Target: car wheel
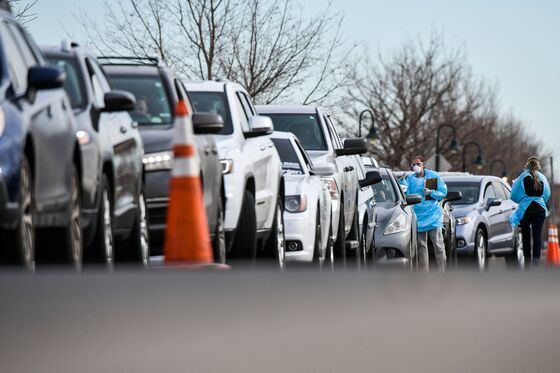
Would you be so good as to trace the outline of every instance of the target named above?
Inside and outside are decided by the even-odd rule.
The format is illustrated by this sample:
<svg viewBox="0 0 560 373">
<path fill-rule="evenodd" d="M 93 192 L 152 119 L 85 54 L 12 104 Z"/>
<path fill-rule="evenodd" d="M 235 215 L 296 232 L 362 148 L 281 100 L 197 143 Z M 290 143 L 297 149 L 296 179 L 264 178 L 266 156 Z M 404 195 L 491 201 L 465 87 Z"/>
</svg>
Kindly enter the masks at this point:
<svg viewBox="0 0 560 373">
<path fill-rule="evenodd" d="M 28 269 L 33 270 L 35 265 L 36 236 L 35 227 L 35 217 L 36 211 L 35 206 L 35 202 L 33 194 L 33 180 L 29 161 L 25 155 L 22 160 L 20 173 L 19 200 L 20 205 L 19 218 L 16 229 L 14 233 L 15 245 L 17 252 L 17 261 Z"/>
<path fill-rule="evenodd" d="M 473 259 L 476 267 L 481 271 L 486 269 L 487 263 L 487 243 L 485 234 L 482 229 L 478 229 L 476 233 L 476 237 L 474 255 Z"/>
<path fill-rule="evenodd" d="M 313 254 L 313 264 L 317 265 L 321 268 L 325 260 L 325 255 L 323 255 L 322 250 L 321 228 L 320 213 L 320 208 L 321 207 L 317 206 L 317 211 L 315 225 L 314 251 Z"/>
<path fill-rule="evenodd" d="M 325 251 L 325 255 L 324 264 L 326 263 L 330 270 L 334 270 L 334 241 L 332 238 L 332 225 L 329 225 L 328 240 L 327 245 Z"/>
<path fill-rule="evenodd" d="M 282 200 L 279 196 L 277 199 L 276 211 L 273 223 L 273 229 L 267 241 L 264 249 L 267 257 L 277 258 L 279 268 L 284 270 L 285 264 L 285 237 L 284 232 L 283 205 Z"/>
<path fill-rule="evenodd" d="M 104 263 L 110 266 L 114 260 L 114 247 L 113 224 L 113 214 L 112 195 L 107 177 L 103 174 L 101 192 L 102 194 L 100 204 L 98 211 L 98 218 L 95 236 L 92 248 L 92 258 L 94 261 Z"/>
<path fill-rule="evenodd" d="M 337 232 L 337 237 L 336 241 L 334 245 L 334 255 L 338 258 L 342 258 L 342 262 L 345 262 L 346 258 L 346 246 L 345 229 L 344 210 L 344 206 L 342 203 L 340 206 L 340 211 L 339 222 Z"/>
<path fill-rule="evenodd" d="M 514 269 L 524 268 L 525 261 L 524 257 L 523 248 L 523 238 L 522 233 L 520 228 L 517 228 L 514 233 L 514 243 L 513 241 L 514 251 L 505 258 L 507 266 Z"/>
<path fill-rule="evenodd" d="M 65 229 L 65 236 L 67 252 L 67 256 L 70 262 L 75 268 L 80 269 L 82 265 L 83 255 L 83 251 L 81 215 L 81 188 L 79 180 L 79 175 L 76 166 L 73 165 L 71 178 L 70 191 L 70 217 L 68 226 Z"/>
<path fill-rule="evenodd" d="M 358 258 L 359 264 L 364 268 L 362 269 L 367 269 L 368 264 L 367 261 L 367 250 L 366 246 L 367 240 L 367 219 L 363 224 L 361 235 L 360 234 L 359 246 L 358 251 L 359 249 Z"/>
<path fill-rule="evenodd" d="M 138 196 L 137 211 L 136 218 L 131 235 L 128 250 L 128 258 L 136 262 L 141 262 L 144 266 L 148 265 L 150 256 L 150 244 L 148 222 L 148 214 L 144 195 L 142 189 Z"/>
<path fill-rule="evenodd" d="M 256 222 L 255 199 L 253 193 L 249 190 L 245 190 L 240 216 L 235 235 L 232 247 L 232 253 L 235 257 L 242 258 L 247 258 L 253 260 L 256 258 L 257 243 L 256 230 Z"/>
<path fill-rule="evenodd" d="M 214 240 L 212 244 L 213 248 L 214 260 L 217 263 L 224 264 L 226 261 L 226 242 L 225 237 L 224 214 L 224 210 L 223 201 L 220 200 L 219 208 L 218 213 L 218 218 L 216 223 L 216 227 L 214 236 Z"/>
</svg>

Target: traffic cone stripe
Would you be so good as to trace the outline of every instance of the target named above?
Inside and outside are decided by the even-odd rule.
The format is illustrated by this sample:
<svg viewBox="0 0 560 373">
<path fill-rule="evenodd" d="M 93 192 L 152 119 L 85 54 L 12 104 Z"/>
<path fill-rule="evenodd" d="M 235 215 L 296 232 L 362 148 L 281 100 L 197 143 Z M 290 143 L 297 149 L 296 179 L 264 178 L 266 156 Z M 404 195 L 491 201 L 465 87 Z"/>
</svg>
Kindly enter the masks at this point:
<svg viewBox="0 0 560 373">
<path fill-rule="evenodd" d="M 556 225 L 550 223 L 549 228 L 548 246 L 547 255 L 547 264 L 556 266 L 560 265 L 560 250 L 558 240 L 558 231 Z"/>
<path fill-rule="evenodd" d="M 174 154 L 175 158 L 184 157 L 190 157 L 195 155 L 195 151 L 194 146 L 190 145 L 175 145 L 174 150 Z"/>
<path fill-rule="evenodd" d="M 174 160 L 172 174 L 173 177 L 198 177 L 200 173 L 199 169 L 200 170 L 198 161 L 195 157 L 183 158 L 175 158 Z"/>
</svg>

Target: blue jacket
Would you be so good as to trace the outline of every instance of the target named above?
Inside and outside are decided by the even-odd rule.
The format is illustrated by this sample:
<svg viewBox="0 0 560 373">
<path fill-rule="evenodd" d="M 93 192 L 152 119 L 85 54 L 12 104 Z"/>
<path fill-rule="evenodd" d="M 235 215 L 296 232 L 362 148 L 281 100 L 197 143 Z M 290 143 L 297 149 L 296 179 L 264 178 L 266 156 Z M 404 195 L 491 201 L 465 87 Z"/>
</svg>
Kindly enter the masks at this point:
<svg viewBox="0 0 560 373">
<path fill-rule="evenodd" d="M 424 172 L 425 173 L 424 177 L 418 177 L 414 174 L 409 175 L 402 183 L 407 186 L 407 195 L 416 194 L 422 196 L 422 202 L 413 207 L 417 217 L 418 232 L 424 232 L 433 230 L 442 227 L 442 210 L 438 202 L 447 196 L 447 187 L 445 183 L 441 178 L 437 172 L 425 169 Z M 426 179 L 431 179 L 436 177 L 438 185 L 437 190 L 432 190 L 429 196 L 434 199 L 426 200 L 424 195 L 424 191 L 426 183 Z"/>
<path fill-rule="evenodd" d="M 510 223 L 514 226 L 518 226 L 523 218 L 526 211 L 529 206 L 533 201 L 538 203 L 545 211 L 548 217 L 548 210 L 546 205 L 551 195 L 551 190 L 548 182 L 546 178 L 542 173 L 538 172 L 539 180 L 543 182 L 544 189 L 541 197 L 534 197 L 528 196 L 525 192 L 524 181 L 523 183 L 524 178 L 531 175 L 529 171 L 525 170 L 514 182 L 512 187 L 511 200 L 517 203 L 518 207 L 514 214 L 510 218 Z"/>
</svg>

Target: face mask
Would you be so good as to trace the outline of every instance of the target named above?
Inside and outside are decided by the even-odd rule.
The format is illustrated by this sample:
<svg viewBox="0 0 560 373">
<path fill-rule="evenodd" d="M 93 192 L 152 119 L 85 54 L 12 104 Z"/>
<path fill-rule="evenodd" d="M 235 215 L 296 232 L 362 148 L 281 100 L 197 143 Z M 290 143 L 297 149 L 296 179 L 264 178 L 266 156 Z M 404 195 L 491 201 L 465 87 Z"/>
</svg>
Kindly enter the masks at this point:
<svg viewBox="0 0 560 373">
<path fill-rule="evenodd" d="M 422 171 L 422 167 L 421 167 L 417 165 L 416 164 L 413 168 L 413 170 L 415 173 L 416 174 L 420 174 Z"/>
</svg>

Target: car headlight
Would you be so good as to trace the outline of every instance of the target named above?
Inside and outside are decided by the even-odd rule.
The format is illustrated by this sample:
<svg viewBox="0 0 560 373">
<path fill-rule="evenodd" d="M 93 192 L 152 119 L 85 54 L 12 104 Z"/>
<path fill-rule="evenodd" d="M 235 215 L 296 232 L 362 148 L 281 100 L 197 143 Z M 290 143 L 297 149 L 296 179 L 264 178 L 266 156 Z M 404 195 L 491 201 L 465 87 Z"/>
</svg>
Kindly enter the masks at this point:
<svg viewBox="0 0 560 373">
<path fill-rule="evenodd" d="M 465 225 L 471 222 L 474 219 L 470 216 L 464 216 L 466 217 L 462 217 L 456 218 L 456 225 Z"/>
<path fill-rule="evenodd" d="M 404 231 L 407 229 L 406 218 L 404 214 L 399 214 L 386 228 L 384 232 L 384 235 L 389 235 L 399 233 Z"/>
<path fill-rule="evenodd" d="M 326 177 L 324 179 L 323 177 L 323 182 L 330 194 L 332 199 L 338 199 L 339 197 L 338 187 L 335 178 Z"/>
<path fill-rule="evenodd" d="M 3 134 L 5 129 L 5 118 L 3 110 L 0 107 L 0 138 Z"/>
<path fill-rule="evenodd" d="M 307 206 L 307 199 L 305 195 L 293 195 L 289 196 L 286 196 L 285 199 L 285 210 L 291 213 L 303 212 L 306 210 Z"/>
<path fill-rule="evenodd" d="M 223 159 L 219 161 L 222 167 L 222 170 L 223 174 L 228 174 L 232 172 L 233 170 L 233 160 L 229 159 Z"/>
<path fill-rule="evenodd" d="M 152 153 L 144 155 L 143 160 L 144 168 L 146 172 L 152 171 L 169 170 L 172 168 L 173 160 L 173 152 L 169 151 L 164 152 Z"/>
</svg>

